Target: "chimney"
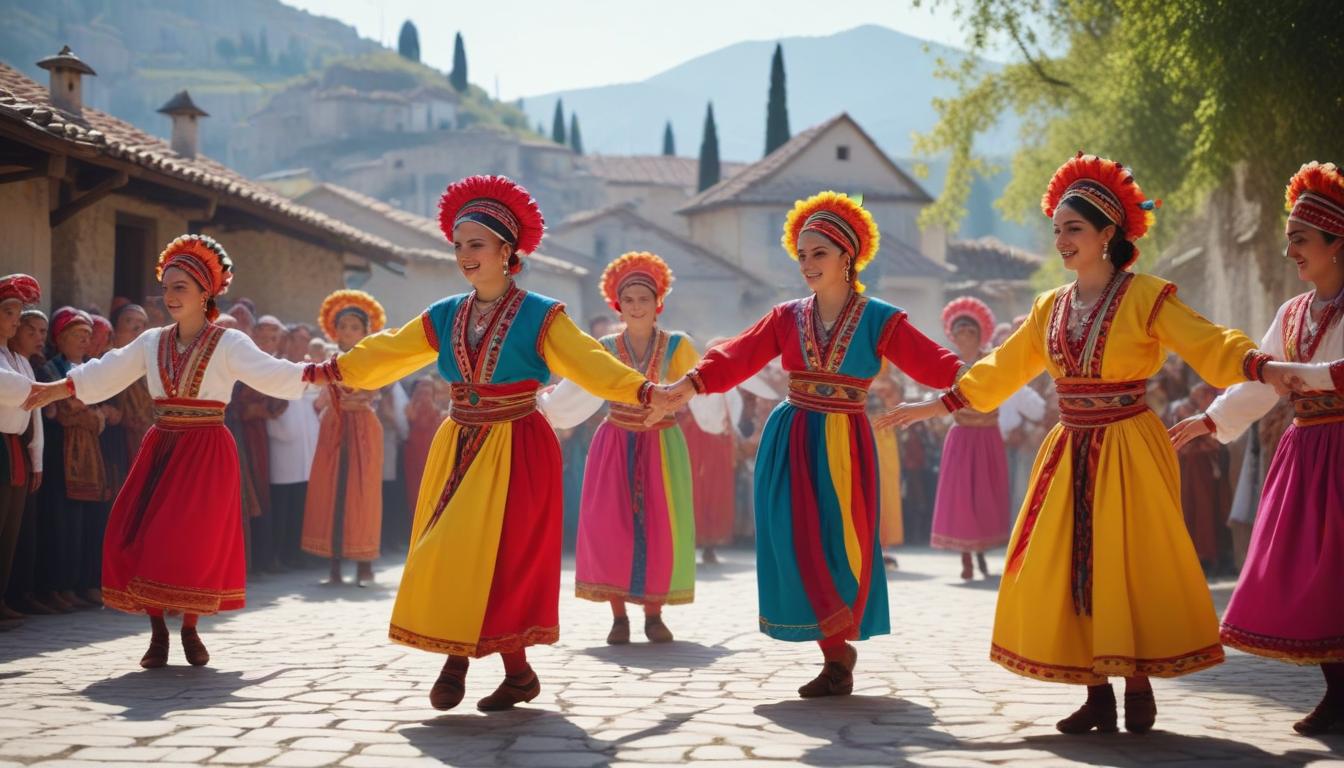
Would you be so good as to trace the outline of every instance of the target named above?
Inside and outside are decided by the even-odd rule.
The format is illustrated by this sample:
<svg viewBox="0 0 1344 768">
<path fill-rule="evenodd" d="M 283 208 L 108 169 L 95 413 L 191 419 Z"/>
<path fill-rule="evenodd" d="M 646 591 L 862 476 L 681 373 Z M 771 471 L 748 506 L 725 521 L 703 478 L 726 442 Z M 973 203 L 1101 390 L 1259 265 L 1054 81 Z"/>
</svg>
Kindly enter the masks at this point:
<svg viewBox="0 0 1344 768">
<path fill-rule="evenodd" d="M 171 147 L 182 158 L 192 159 L 196 157 L 199 151 L 198 117 L 210 116 L 194 103 L 186 90 L 181 90 L 157 111 L 172 117 Z"/>
<path fill-rule="evenodd" d="M 75 117 L 82 117 L 82 75 L 96 76 L 96 72 L 73 53 L 67 44 L 57 55 L 48 57 L 36 62 L 37 66 L 50 71 L 50 83 L 49 87 L 51 102 L 53 106 Z"/>
</svg>

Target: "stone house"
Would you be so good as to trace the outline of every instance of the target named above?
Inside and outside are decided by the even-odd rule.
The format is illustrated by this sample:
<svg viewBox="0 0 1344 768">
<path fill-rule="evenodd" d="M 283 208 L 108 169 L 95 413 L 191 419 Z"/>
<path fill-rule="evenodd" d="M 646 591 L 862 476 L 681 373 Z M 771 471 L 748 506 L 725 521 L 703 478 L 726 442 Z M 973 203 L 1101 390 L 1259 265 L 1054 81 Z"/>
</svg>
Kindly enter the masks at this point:
<svg viewBox="0 0 1344 768">
<path fill-rule="evenodd" d="M 947 263 L 956 270 L 947 280 L 944 286 L 944 300 L 948 301 L 961 296 L 971 296 L 983 300 L 994 312 L 998 322 L 1006 322 L 1029 311 L 1036 293 L 1030 279 L 1043 262 L 1043 257 L 1008 245 L 991 236 L 972 240 L 954 240 L 947 243 Z"/>
<path fill-rule="evenodd" d="M 690 235 L 688 219 L 676 213 L 697 193 L 699 166 L 698 158 L 658 155 L 597 155 L 585 155 L 581 161 L 586 170 L 603 183 L 606 205 L 630 203 L 635 213 L 665 229 L 684 236 Z M 747 167 L 746 163 L 721 162 L 721 177 L 726 179 Z"/>
<path fill-rule="evenodd" d="M 0 272 L 30 272 L 42 283 L 45 307 L 67 304 L 107 308 L 115 295 L 141 301 L 157 292 L 153 265 L 164 244 L 188 231 L 217 238 L 229 252 L 238 270 L 229 297 L 251 297 L 260 309 L 290 321 L 313 321 L 323 297 L 375 268 L 402 269 L 413 252 L 285 198 L 199 153 L 197 123 L 207 115 L 183 91 L 162 109 L 174 123 L 170 143 L 82 103 L 82 79 L 96 72 L 67 49 L 38 63 L 52 73 L 49 89 L 0 62 L 0 230 L 6 233 L 0 252 Z"/>
</svg>

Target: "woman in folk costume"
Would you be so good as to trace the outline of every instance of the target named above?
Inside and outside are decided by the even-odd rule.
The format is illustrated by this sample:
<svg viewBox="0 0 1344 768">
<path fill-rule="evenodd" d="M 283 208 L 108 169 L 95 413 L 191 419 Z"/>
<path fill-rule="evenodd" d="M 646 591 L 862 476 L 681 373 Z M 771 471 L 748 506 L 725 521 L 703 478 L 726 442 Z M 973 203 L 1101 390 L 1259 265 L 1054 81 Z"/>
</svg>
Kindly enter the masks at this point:
<svg viewBox="0 0 1344 768">
<path fill-rule="evenodd" d="M 9 348 L 11 341 L 19 331 L 25 307 L 40 301 L 40 287 L 35 278 L 25 274 L 13 274 L 0 278 L 0 629 L 23 618 L 23 614 L 8 606 L 5 600 L 19 547 L 29 495 L 40 486 L 43 469 L 42 459 L 44 436 L 40 417 L 21 408 L 36 377 L 29 361 Z M 30 552 L 25 552 L 23 568 L 31 573 L 32 559 Z M 31 591 L 31 577 L 26 574 L 23 580 L 24 591 Z M 31 425 L 32 440 L 24 446 L 24 437 Z M 32 551 L 34 543 L 30 535 L 26 549 Z"/>
<path fill-rule="evenodd" d="M 782 641 L 819 642 L 825 662 L 821 674 L 798 690 L 802 698 L 851 694 L 857 650 L 847 642 L 890 632 L 885 572 L 879 554 L 880 502 L 878 460 L 866 409 L 868 388 L 884 357 L 928 387 L 949 387 L 961 365 L 956 356 L 916 330 L 901 309 L 865 295 L 857 276 L 878 251 L 879 229 L 860 201 L 832 191 L 796 203 L 786 219 L 782 242 L 813 295 L 777 305 L 765 317 L 733 339 L 712 349 L 673 391 L 725 392 L 780 356 L 789 381 L 787 399 L 772 411 L 764 428 L 755 467 L 756 543 L 761 632 Z"/>
<path fill-rule="evenodd" d="M 1327 682 L 1327 693 L 1315 710 L 1293 726 L 1304 735 L 1344 731 L 1344 544 L 1344 482 L 1338 475 L 1344 460 L 1344 400 L 1341 396 L 1337 367 L 1319 370 L 1308 391 L 1290 397 L 1296 418 L 1280 440 L 1263 487 L 1247 559 L 1223 619 L 1221 641 L 1243 651 L 1296 664 L 1320 665 Z M 1277 358 L 1302 362 L 1337 360 L 1344 353 L 1344 176 L 1335 165 L 1312 162 L 1302 167 L 1289 183 L 1285 255 L 1296 263 L 1299 278 L 1314 288 L 1282 304 L 1262 343 L 1262 349 Z M 1185 420 L 1171 430 L 1178 448 L 1208 433 L 1229 443 L 1277 405 L 1280 396 L 1269 386 L 1248 382 L 1229 389 L 1202 413 Z"/>
<path fill-rule="evenodd" d="M 338 380 L 329 384 L 318 400 L 321 422 L 317 448 L 308 485 L 301 541 L 303 551 L 331 560 L 328 585 L 343 584 L 341 558 L 357 561 L 356 585 L 361 587 L 373 580 L 372 562 L 380 555 L 382 511 L 383 427 L 374 408 L 380 394 L 375 390 L 351 388 Z M 317 321 L 327 338 L 335 340 L 342 352 L 347 352 L 368 335 L 380 332 L 387 321 L 383 306 L 365 291 L 338 290 L 324 300 Z"/>
<path fill-rule="evenodd" d="M 132 342 L 75 368 L 61 381 L 36 386 L 26 405 L 33 408 L 70 397 L 89 403 L 105 401 L 147 374 L 157 416 L 113 505 L 104 539 L 102 589 L 105 605 L 127 612 L 149 614 L 152 631 L 150 646 L 140 663 L 145 668 L 163 667 L 167 662 L 169 641 L 164 613 L 182 613 L 182 642 L 187 660 L 197 666 L 208 663 L 209 654 L 196 629 L 198 616 L 244 607 L 245 571 L 240 512 L 240 476 L 236 446 L 223 423 L 225 407 L 237 380 L 277 397 L 295 399 L 304 391 L 303 366 L 266 356 L 244 333 L 215 326 L 216 297 L 225 292 L 232 278 L 232 263 L 221 245 L 205 235 L 185 235 L 171 242 L 158 258 L 157 273 L 173 325 L 146 331 Z"/>
<path fill-rule="evenodd" d="M 536 408 L 537 391 L 553 372 L 586 387 L 603 399 L 667 410 L 681 403 L 617 360 L 572 323 L 559 302 L 522 289 L 513 279 L 543 236 L 543 220 L 536 203 L 523 188 L 503 177 L 475 176 L 450 185 L 440 203 L 440 224 L 454 244 L 459 268 L 475 290 L 443 299 L 395 332 L 374 335 L 315 370 L 314 380 L 373 390 L 434 362 L 453 390 L 450 418 L 438 431 L 420 490 L 408 555 L 388 634 L 396 642 L 449 656 L 429 695 L 433 707 L 450 709 L 462 701 L 469 658 L 502 653 L 507 676 L 496 691 L 476 705 L 486 711 L 505 709 L 537 697 L 541 685 L 526 659 L 525 647 L 557 641 L 562 505 L 560 450 L 553 430 Z"/>
<path fill-rule="evenodd" d="M 1009 501 L 1010 487 L 1005 446 L 998 426 L 999 416 L 995 409 L 985 413 L 963 408 L 953 414 L 954 425 L 947 432 L 942 453 L 932 524 L 931 546 L 962 552 L 961 579 L 973 579 L 972 552 L 975 557 L 982 575 L 988 579 L 989 574 L 984 551 L 1004 545 L 1009 537 Z M 993 313 L 987 305 L 973 297 L 960 297 L 945 306 L 942 317 L 945 334 L 962 360 L 969 365 L 983 356 L 995 326 Z"/>
<path fill-rule="evenodd" d="M 898 407 L 880 421 L 904 425 L 967 408 L 989 412 L 1044 369 L 1055 379 L 1062 417 L 1041 446 L 1027 499 L 1017 520 L 999 593 L 990 659 L 1019 674 L 1040 680 L 1089 685 L 1087 703 L 1056 726 L 1061 732 L 1116 731 L 1116 702 L 1108 677 L 1126 677 L 1125 727 L 1132 732 L 1148 732 L 1157 713 L 1149 676 L 1175 677 L 1222 662 L 1214 605 L 1184 524 L 1179 498 L 1179 469 L 1161 420 L 1145 404 L 1146 380 L 1160 369 L 1168 348 L 1184 358 L 1202 376 L 1220 387 L 1248 379 L 1283 383 L 1292 367 L 1270 361 L 1244 334 L 1209 323 L 1175 296 L 1175 286 L 1157 278 L 1128 271 L 1138 253 L 1134 243 L 1151 226 L 1151 207 L 1128 170 L 1109 160 L 1079 153 L 1056 172 L 1043 196 L 1042 209 L 1053 221 L 1056 247 L 1066 268 L 1078 273 L 1075 282 L 1037 296 L 1028 319 L 1002 346 L 977 362 L 942 398 Z"/>
<path fill-rule="evenodd" d="M 673 635 L 660 616 L 662 605 L 691 603 L 695 593 L 695 526 L 691 467 L 686 441 L 673 413 L 649 423 L 649 407 L 612 403 L 589 448 L 582 488 L 576 564 L 576 595 L 581 598 L 610 603 L 614 618 L 607 642 L 616 646 L 631 642 L 626 602 L 642 604 L 645 616 L 644 633 L 652 643 L 672 642 Z M 699 358 L 687 335 L 659 328 L 657 322 L 674 277 L 663 259 L 647 251 L 623 254 L 606 267 L 600 282 L 603 297 L 625 325 L 624 330 L 599 340 L 610 353 L 654 382 L 679 380 Z M 603 400 L 582 390 L 577 383 L 566 381 L 541 396 L 541 409 L 555 427 L 562 429 L 577 426 L 602 408 Z"/>
</svg>

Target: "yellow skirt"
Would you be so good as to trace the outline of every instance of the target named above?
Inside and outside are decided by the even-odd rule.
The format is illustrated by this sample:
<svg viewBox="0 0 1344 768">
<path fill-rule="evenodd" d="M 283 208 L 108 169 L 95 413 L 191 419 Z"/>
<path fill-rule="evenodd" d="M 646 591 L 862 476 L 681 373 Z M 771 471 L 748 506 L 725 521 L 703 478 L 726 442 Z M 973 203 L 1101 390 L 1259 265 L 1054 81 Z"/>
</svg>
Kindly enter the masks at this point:
<svg viewBox="0 0 1344 768">
<path fill-rule="evenodd" d="M 1073 470 L 1070 456 L 1074 431 L 1057 425 L 1047 437 L 1036 460 L 1027 497 L 1009 545 L 1010 563 L 1000 585 L 990 659 L 1019 674 L 1052 682 L 1099 685 L 1108 677 L 1142 675 L 1175 677 L 1215 665 L 1224 659 L 1213 601 L 1182 516 L 1179 467 L 1162 422 L 1149 410 L 1139 415 L 1106 427 L 1096 462 L 1092 518 L 1092 616 L 1075 612 L 1071 583 L 1073 531 Z M 1044 499 L 1032 526 L 1027 515 L 1039 490 Z M 1061 458 L 1052 469 L 1049 458 L 1058 448 Z"/>
<path fill-rule="evenodd" d="M 879 543 L 882 548 L 893 547 L 903 544 L 903 517 L 901 493 L 901 469 L 896 428 L 874 431 L 879 468 L 880 496 L 880 512 Z"/>
<path fill-rule="evenodd" d="M 517 421 L 481 427 L 460 425 L 448 419 L 440 426 L 431 446 L 417 501 L 410 548 L 393 610 L 389 638 L 396 642 L 432 652 L 473 656 L 515 651 L 531 645 L 555 642 L 559 637 L 558 614 L 563 506 L 559 447 L 552 429 L 540 414 L 535 412 Z"/>
</svg>

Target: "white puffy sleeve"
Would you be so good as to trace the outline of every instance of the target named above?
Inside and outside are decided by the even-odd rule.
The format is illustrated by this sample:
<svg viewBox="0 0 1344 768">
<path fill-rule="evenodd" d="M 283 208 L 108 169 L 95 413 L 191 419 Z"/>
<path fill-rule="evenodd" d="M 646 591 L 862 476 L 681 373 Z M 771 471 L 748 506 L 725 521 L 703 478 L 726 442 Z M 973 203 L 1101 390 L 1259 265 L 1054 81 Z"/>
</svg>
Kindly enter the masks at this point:
<svg viewBox="0 0 1344 768">
<path fill-rule="evenodd" d="M 688 403 L 689 409 L 698 427 L 703 431 L 709 434 L 721 434 L 726 430 L 728 422 L 728 406 L 726 396 L 720 392 L 693 396 Z"/>
<path fill-rule="evenodd" d="M 296 400 L 303 395 L 306 385 L 302 378 L 305 365 L 271 356 L 258 348 L 249 336 L 235 329 L 227 329 L 220 341 L 221 349 L 216 349 L 216 356 L 222 351 L 227 372 L 230 379 L 237 380 L 262 393 L 279 399 Z"/>
<path fill-rule="evenodd" d="M 1240 437 L 1249 426 L 1264 416 L 1276 405 L 1280 398 L 1271 385 L 1260 382 L 1250 381 L 1232 386 L 1214 400 L 1205 413 L 1217 424 L 1216 438 L 1223 443 L 1230 443 Z M 1282 331 L 1286 310 L 1290 301 L 1281 306 L 1260 344 L 1260 350 L 1277 360 L 1284 359 L 1283 335 Z"/>
<path fill-rule="evenodd" d="M 67 376 L 74 384 L 76 397 L 85 404 L 99 403 L 111 398 L 147 374 L 147 360 L 151 359 L 150 352 L 156 351 L 159 337 L 165 329 L 153 329 L 145 332 L 124 347 L 112 349 L 99 358 L 93 359 L 73 368 Z"/>
<path fill-rule="evenodd" d="M 571 429 L 584 422 L 599 410 L 605 401 L 601 398 L 591 394 L 569 379 L 564 379 L 557 385 L 542 392 L 538 399 L 538 408 L 555 429 Z"/>
</svg>

